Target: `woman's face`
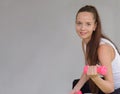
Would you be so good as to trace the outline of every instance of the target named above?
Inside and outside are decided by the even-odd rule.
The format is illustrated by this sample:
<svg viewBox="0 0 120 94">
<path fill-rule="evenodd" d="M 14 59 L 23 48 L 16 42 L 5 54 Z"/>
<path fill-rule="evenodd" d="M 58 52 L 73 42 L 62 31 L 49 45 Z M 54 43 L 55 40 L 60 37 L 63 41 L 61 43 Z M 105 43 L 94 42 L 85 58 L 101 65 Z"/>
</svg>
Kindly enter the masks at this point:
<svg viewBox="0 0 120 94">
<path fill-rule="evenodd" d="M 78 13 L 78 14 L 76 18 L 76 31 L 80 38 L 81 37 L 84 41 L 88 42 L 91 38 L 93 32 L 95 32 L 96 26 L 95 20 L 93 14 L 90 12 L 82 12 Z"/>
</svg>

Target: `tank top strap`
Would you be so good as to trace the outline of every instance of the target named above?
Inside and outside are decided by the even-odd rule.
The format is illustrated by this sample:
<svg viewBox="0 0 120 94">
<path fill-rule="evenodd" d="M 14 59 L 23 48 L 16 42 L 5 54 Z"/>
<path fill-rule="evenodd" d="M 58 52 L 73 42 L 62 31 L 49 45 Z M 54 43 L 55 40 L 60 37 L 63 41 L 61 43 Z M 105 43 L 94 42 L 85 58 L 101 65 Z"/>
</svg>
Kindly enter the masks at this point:
<svg viewBox="0 0 120 94">
<path fill-rule="evenodd" d="M 115 53 L 118 53 L 116 48 L 113 43 L 108 40 L 104 38 L 101 38 L 100 42 L 100 46 L 102 44 L 108 44 L 113 47 L 113 48 L 115 51 Z"/>
</svg>

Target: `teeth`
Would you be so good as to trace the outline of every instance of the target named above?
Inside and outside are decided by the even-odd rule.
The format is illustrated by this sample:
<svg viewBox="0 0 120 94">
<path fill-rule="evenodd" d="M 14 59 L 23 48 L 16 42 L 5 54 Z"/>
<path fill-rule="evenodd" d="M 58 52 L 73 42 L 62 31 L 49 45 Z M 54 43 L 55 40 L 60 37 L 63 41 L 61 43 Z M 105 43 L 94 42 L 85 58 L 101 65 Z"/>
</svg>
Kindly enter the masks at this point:
<svg viewBox="0 0 120 94">
<path fill-rule="evenodd" d="M 80 34 L 85 35 L 83 34 L 87 34 L 84 32 L 80 32 Z"/>
</svg>

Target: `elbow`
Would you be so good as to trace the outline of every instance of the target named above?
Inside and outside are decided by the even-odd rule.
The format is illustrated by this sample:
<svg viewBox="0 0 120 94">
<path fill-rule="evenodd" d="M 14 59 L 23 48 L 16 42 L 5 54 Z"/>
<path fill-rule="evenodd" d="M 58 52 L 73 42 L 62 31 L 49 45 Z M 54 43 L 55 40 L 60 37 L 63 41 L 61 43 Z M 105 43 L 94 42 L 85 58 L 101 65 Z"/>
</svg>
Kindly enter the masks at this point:
<svg viewBox="0 0 120 94">
<path fill-rule="evenodd" d="M 106 93 L 109 94 L 110 94 L 114 92 L 114 89 L 109 89 L 111 90 L 102 91 L 106 94 Z"/>
<path fill-rule="evenodd" d="M 114 88 L 114 84 L 111 89 L 111 92 L 109 93 L 113 93 L 115 89 Z"/>
<path fill-rule="evenodd" d="M 106 93 L 113 93 L 114 92 L 114 88 L 110 90 Z"/>
<path fill-rule="evenodd" d="M 114 84 L 112 84 L 108 92 L 109 93 L 113 93 L 115 89 L 114 88 Z"/>
<path fill-rule="evenodd" d="M 114 86 L 113 86 L 108 89 L 102 92 L 109 94 L 107 93 L 113 93 L 114 91 Z"/>
</svg>

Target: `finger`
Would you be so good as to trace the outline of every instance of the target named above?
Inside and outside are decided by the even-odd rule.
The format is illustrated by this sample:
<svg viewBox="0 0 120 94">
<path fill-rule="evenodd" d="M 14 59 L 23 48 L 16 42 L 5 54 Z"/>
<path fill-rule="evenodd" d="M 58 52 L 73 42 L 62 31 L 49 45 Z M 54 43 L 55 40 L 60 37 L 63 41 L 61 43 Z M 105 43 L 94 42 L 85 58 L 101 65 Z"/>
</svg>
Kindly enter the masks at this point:
<svg viewBox="0 0 120 94">
<path fill-rule="evenodd" d="M 90 76 L 97 75 L 97 66 L 89 66 L 89 68 L 87 74 L 88 75 Z"/>
<path fill-rule="evenodd" d="M 91 68 L 91 72 L 92 74 L 90 75 L 95 75 L 96 73 L 96 66 L 92 66 Z"/>
<path fill-rule="evenodd" d="M 100 67 L 100 65 L 96 64 L 97 67 Z"/>
<path fill-rule="evenodd" d="M 94 75 L 97 75 L 97 66 L 94 66 Z"/>
<path fill-rule="evenodd" d="M 88 69 L 87 74 L 88 76 L 92 75 L 92 70 L 93 70 L 92 66 L 89 66 Z"/>
</svg>

